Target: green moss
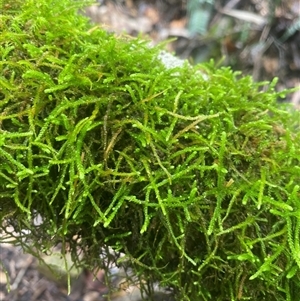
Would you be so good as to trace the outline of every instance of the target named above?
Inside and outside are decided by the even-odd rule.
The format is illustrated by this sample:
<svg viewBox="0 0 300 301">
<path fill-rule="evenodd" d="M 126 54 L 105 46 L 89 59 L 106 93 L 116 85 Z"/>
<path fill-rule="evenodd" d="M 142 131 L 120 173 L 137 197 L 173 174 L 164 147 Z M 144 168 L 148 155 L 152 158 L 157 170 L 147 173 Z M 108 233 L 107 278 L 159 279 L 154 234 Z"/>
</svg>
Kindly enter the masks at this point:
<svg viewBox="0 0 300 301">
<path fill-rule="evenodd" d="M 167 69 L 158 58 L 159 48 L 148 48 L 148 42 L 124 37 L 117 37 L 89 24 L 87 20 L 76 12 L 80 5 L 70 0 L 13 1 L 5 0 L 0 18 L 0 211 L 2 230 L 13 236 L 6 226 L 13 226 L 16 232 L 30 230 L 15 240 L 27 250 L 37 255 L 62 242 L 63 251 L 70 251 L 77 266 L 108 268 L 109 263 L 118 259 L 107 254 L 107 248 L 126 254 L 117 262 L 121 266 L 126 261 L 143 283 L 149 283 L 144 287 L 151 299 L 151 285 L 156 281 L 172 289 L 178 300 L 296 300 L 300 289 L 299 198 L 300 172 L 299 163 L 300 153 L 299 114 L 286 107 L 280 107 L 275 101 L 286 92 L 276 93 L 274 89 L 275 80 L 264 93 L 260 88 L 267 83 L 254 83 L 250 77 L 242 77 L 228 68 L 216 69 L 210 64 Z M 41 223 L 34 222 L 37 216 L 41 217 Z M 79 248 L 84 255 L 83 259 L 78 254 Z"/>
</svg>

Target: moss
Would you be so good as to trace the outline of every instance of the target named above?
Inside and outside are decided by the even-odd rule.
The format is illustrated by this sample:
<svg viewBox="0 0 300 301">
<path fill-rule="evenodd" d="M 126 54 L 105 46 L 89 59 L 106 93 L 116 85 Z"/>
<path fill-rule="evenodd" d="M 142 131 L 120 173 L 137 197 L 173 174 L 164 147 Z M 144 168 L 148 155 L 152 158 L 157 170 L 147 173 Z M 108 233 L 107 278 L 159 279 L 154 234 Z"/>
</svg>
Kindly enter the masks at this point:
<svg viewBox="0 0 300 301">
<path fill-rule="evenodd" d="M 260 88 L 267 83 L 256 83 L 249 77 L 243 77 L 227 68 L 217 69 L 211 64 L 166 68 L 158 57 L 160 47 L 149 48 L 147 41 L 125 37 L 117 37 L 89 24 L 88 20 L 76 13 L 82 4 L 69 0 L 13 1 L 5 0 L 0 18 L 0 210 L 2 231 L 14 237 L 7 226 L 12 226 L 16 232 L 24 234 L 14 239 L 27 250 L 37 255 L 62 242 L 64 252 L 70 251 L 77 266 L 108 268 L 110 260 L 132 268 L 151 299 L 151 285 L 158 280 L 164 287 L 171 288 L 178 300 L 296 300 L 300 287 L 299 202 L 300 156 L 299 113 L 277 104 L 276 100 L 285 94 L 274 92 L 275 81 L 264 91 Z M 121 258 L 109 256 L 107 249 L 126 254 Z M 85 255 L 78 256 L 78 250 Z"/>
</svg>

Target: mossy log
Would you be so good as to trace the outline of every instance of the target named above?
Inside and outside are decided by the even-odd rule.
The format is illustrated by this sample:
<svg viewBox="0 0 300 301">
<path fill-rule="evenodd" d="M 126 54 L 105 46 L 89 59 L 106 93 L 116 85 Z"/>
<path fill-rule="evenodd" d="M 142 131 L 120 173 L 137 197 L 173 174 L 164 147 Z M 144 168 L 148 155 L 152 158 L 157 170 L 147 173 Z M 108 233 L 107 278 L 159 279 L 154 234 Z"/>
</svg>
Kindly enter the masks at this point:
<svg viewBox="0 0 300 301">
<path fill-rule="evenodd" d="M 228 68 L 217 68 L 211 63 L 191 67 L 188 63 L 168 69 L 159 58 L 160 47 L 149 48 L 148 41 L 108 33 L 77 13 L 81 4 L 77 1 L 65 0 L 4 0 L 0 16 L 0 214 L 2 231 L 14 238 L 25 250 L 38 256 L 58 244 L 63 244 L 63 254 L 70 252 L 76 265 L 86 267 L 107 269 L 111 262 L 130 268 L 150 301 L 155 282 L 172 290 L 177 300 L 217 300 L 221 301 L 258 300 L 298 300 L 300 288 L 300 199 L 299 195 L 300 175 L 300 150 L 299 113 L 276 101 L 287 92 L 275 92 L 274 83 L 255 83 L 249 75 L 244 77 Z"/>
</svg>

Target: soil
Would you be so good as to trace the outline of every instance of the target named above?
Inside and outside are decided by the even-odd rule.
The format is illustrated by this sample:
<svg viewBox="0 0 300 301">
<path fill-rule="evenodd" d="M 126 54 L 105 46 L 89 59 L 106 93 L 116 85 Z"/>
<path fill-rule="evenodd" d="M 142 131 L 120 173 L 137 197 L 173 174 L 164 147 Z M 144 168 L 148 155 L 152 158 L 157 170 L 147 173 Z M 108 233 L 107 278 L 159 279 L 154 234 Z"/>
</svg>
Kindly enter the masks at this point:
<svg viewBox="0 0 300 301">
<path fill-rule="evenodd" d="M 129 285 L 124 276 L 121 269 L 114 267 L 112 269 L 113 279 L 111 283 L 112 292 L 108 298 L 108 289 L 105 284 L 104 271 L 98 271 L 94 273 L 83 269 L 72 272 L 71 281 L 70 294 L 68 290 L 67 278 L 61 256 L 57 256 L 60 252 L 59 248 L 51 255 L 44 255 L 40 263 L 33 255 L 23 253 L 22 248 L 9 243 L 2 243 L 0 245 L 0 260 L 2 267 L 0 264 L 0 300 L 3 301 L 110 301 L 142 301 L 141 292 L 137 286 Z M 153 297 L 153 301 L 174 301 L 170 292 L 157 289 Z M 0 235 L 0 240 L 5 241 L 4 235 Z M 50 271 L 49 267 L 53 268 Z"/>
<path fill-rule="evenodd" d="M 6 275 L 2 266 L 0 270 L 0 300 L 5 301 L 69 301 L 74 300 L 70 299 L 67 295 L 66 289 L 55 282 L 50 280 L 38 271 L 37 267 L 38 265 L 37 261 L 33 256 L 23 253 L 21 249 L 9 244 L 2 243 L 0 246 L 0 259 L 2 262 L 7 274 Z M 8 288 L 7 279 L 10 284 Z"/>
</svg>

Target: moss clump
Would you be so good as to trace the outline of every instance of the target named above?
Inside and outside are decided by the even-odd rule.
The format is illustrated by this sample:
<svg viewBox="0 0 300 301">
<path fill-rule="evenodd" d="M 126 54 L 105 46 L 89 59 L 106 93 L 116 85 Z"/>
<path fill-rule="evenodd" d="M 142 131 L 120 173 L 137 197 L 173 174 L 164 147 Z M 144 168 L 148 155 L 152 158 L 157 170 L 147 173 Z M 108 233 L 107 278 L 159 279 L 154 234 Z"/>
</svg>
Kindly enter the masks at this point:
<svg viewBox="0 0 300 301">
<path fill-rule="evenodd" d="M 276 100 L 281 94 L 274 92 L 274 82 L 267 91 L 261 92 L 262 83 L 254 83 L 250 77 L 240 77 L 227 68 L 216 69 L 210 64 L 193 67 L 186 66 L 168 69 L 158 59 L 159 48 L 148 48 L 147 43 L 138 39 L 116 37 L 97 27 L 91 27 L 85 18 L 77 14 L 78 3 L 70 0 L 13 1 L 5 0 L 0 18 L 0 211 L 2 231 L 14 237 L 7 226 L 12 226 L 16 232 L 24 233 L 15 240 L 37 256 L 61 242 L 65 251 L 70 251 L 77 266 L 106 268 L 111 261 L 131 266 L 150 299 L 154 281 L 159 281 L 162 286 L 171 288 L 177 300 L 297 300 L 300 288 L 300 250 L 299 237 L 300 229 L 299 166 L 300 154 L 299 115 L 277 105 Z M 126 254 L 121 258 L 107 254 L 108 249 Z"/>
</svg>

